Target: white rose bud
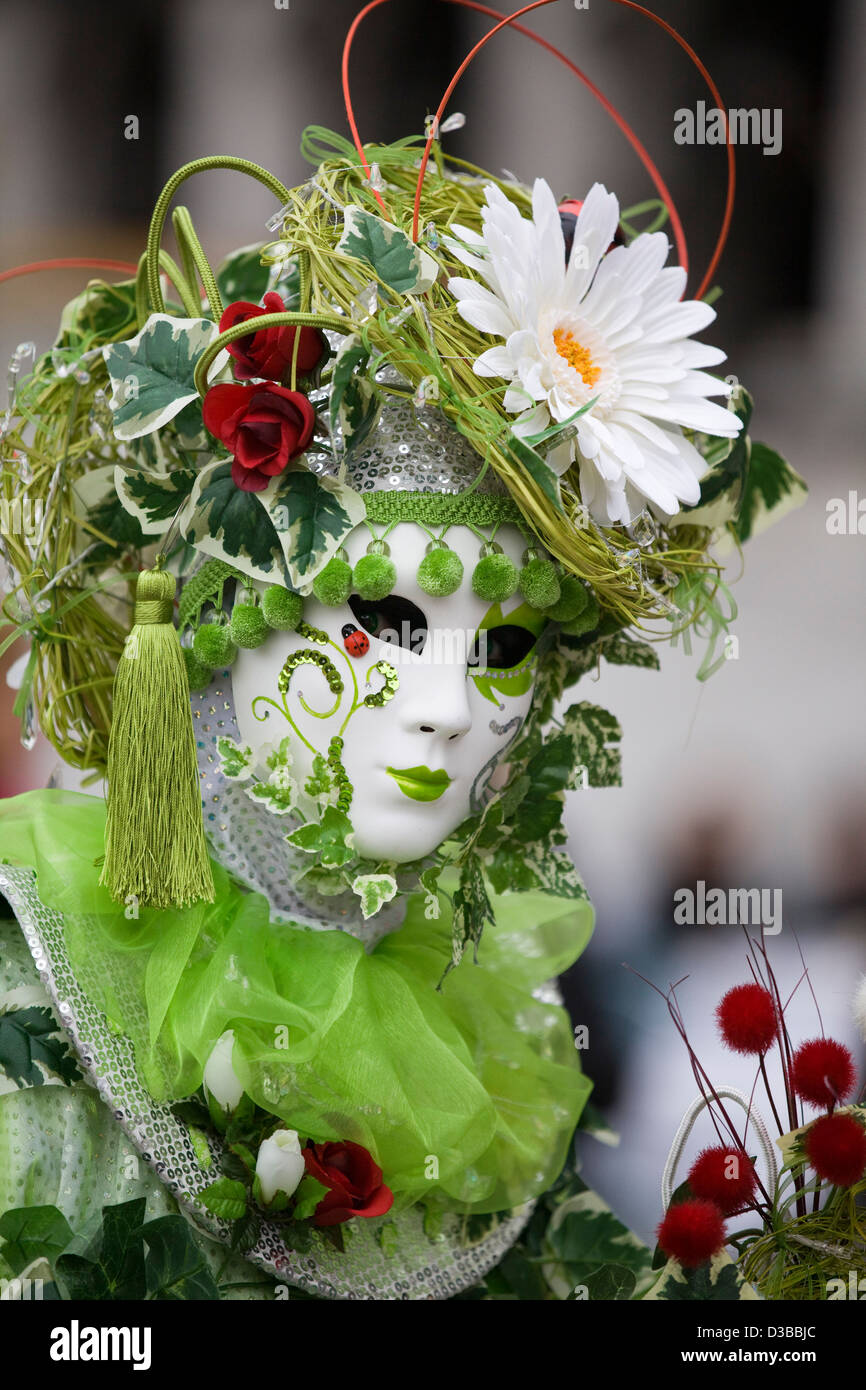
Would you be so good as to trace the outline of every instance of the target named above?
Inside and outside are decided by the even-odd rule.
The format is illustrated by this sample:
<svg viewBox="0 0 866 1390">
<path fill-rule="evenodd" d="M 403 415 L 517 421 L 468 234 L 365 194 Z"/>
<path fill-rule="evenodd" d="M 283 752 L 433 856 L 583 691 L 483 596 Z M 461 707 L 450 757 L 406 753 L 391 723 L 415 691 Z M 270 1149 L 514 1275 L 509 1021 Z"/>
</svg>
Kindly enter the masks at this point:
<svg viewBox="0 0 866 1390">
<path fill-rule="evenodd" d="M 305 1164 L 297 1132 L 293 1130 L 279 1130 L 261 1142 L 256 1161 L 256 1172 L 261 1188 L 262 1199 L 266 1204 L 270 1203 L 279 1191 L 291 1197 L 305 1175 Z"/>
<path fill-rule="evenodd" d="M 218 1106 L 230 1113 L 237 1108 L 244 1093 L 243 1088 L 235 1072 L 232 1064 L 233 1048 L 235 1039 L 233 1030 L 229 1029 L 220 1036 L 209 1057 L 203 1072 L 203 1083 L 206 1094 L 214 1100 Z"/>
</svg>

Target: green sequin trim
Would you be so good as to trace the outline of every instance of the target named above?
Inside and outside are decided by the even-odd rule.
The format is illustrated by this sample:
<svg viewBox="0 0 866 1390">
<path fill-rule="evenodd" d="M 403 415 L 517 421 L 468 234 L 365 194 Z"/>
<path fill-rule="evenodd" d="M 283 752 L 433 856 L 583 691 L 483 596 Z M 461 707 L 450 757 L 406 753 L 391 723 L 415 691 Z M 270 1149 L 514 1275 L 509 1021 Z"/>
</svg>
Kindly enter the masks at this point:
<svg viewBox="0 0 866 1390">
<path fill-rule="evenodd" d="M 363 494 L 368 522 L 390 524 L 402 521 L 415 521 L 430 525 L 452 525 L 467 524 L 477 526 L 495 525 L 510 522 L 525 524 L 517 504 L 510 498 L 477 493 L 461 494 L 446 494 L 411 491 L 388 491 L 382 490 Z"/>
</svg>

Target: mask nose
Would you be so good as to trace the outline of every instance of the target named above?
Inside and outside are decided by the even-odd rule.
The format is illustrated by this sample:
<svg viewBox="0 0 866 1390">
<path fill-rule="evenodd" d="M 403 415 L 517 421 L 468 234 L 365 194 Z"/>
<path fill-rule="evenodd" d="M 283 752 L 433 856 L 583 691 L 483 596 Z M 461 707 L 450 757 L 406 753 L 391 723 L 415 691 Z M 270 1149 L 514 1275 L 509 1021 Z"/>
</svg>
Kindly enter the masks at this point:
<svg viewBox="0 0 866 1390">
<path fill-rule="evenodd" d="M 447 673 L 441 670 L 435 674 L 429 668 L 420 675 L 417 686 L 406 700 L 401 711 L 401 721 L 405 730 L 439 738 L 444 741 L 454 742 L 471 729 L 472 721 L 465 670 L 457 670 Z"/>
</svg>

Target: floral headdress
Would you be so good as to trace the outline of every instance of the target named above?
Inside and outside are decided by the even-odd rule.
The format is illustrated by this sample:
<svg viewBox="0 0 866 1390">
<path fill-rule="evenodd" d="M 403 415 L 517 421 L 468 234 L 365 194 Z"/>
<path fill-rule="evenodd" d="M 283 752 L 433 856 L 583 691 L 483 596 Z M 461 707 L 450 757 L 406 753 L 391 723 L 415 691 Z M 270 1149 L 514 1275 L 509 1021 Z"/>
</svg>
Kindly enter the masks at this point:
<svg viewBox="0 0 866 1390">
<path fill-rule="evenodd" d="M 531 190 L 447 154 L 444 100 L 424 135 L 381 146 L 361 143 L 346 93 L 354 144 L 314 126 L 301 145 L 316 173 L 294 191 L 249 160 L 217 156 L 196 160 L 170 178 L 157 202 L 135 278 L 117 284 L 94 281 L 64 310 L 58 339 L 14 394 L 5 417 L 2 502 L 37 519 L 34 529 L 4 538 L 11 579 L 5 614 L 31 645 L 17 706 L 31 739 L 35 717 L 66 760 L 110 780 L 104 880 L 114 894 L 160 905 L 211 896 L 188 697 L 238 650 L 303 624 L 303 598 L 312 593 L 326 605 L 387 596 L 395 577 L 384 536 L 401 519 L 419 522 L 432 539 L 417 576 L 427 593 L 450 594 L 466 579 L 480 597 L 499 603 L 516 593 L 558 627 L 560 651 L 592 659 L 625 628 L 707 633 L 711 643 L 700 674 L 714 670 L 719 639 L 735 611 L 709 547 L 723 535 L 740 544 L 773 510 L 801 499 L 803 484 L 776 453 L 748 440 L 749 394 L 710 373 L 724 355 L 691 337 L 715 317 L 707 299 L 685 300 L 686 266 L 665 267 L 669 243 L 659 227 L 670 217 L 684 263 L 680 222 L 658 176 L 642 154 L 663 199 L 623 211 L 604 186 L 559 204 L 544 180 Z M 439 411 L 475 453 L 477 474 L 459 493 L 352 487 L 352 464 L 374 433 L 387 398 L 410 400 L 419 417 Z M 239 251 L 213 271 L 184 206 L 172 212 L 179 264 L 160 248 L 169 207 L 187 177 L 216 167 L 260 180 L 278 200 L 269 243 Z M 228 621 L 200 623 L 205 600 L 229 573 L 247 590 Z M 447 542 L 448 527 L 469 524 L 479 534 L 479 555 L 470 577 Z M 522 528 L 528 545 L 519 568 L 497 546 L 496 528 L 507 521 Z M 184 646 L 174 629 L 175 574 L 187 578 L 204 559 L 207 575 L 192 579 L 180 612 Z M 359 523 L 370 527 L 369 551 L 351 568 L 342 543 Z"/>
</svg>

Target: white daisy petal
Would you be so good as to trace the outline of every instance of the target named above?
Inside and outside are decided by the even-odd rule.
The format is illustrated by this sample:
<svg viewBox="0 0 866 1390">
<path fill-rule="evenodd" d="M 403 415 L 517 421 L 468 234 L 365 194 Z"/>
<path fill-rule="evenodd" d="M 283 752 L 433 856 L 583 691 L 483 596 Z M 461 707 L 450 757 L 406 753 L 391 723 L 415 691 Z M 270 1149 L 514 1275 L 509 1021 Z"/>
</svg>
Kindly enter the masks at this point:
<svg viewBox="0 0 866 1390">
<path fill-rule="evenodd" d="M 497 345 L 488 349 L 477 358 L 473 365 L 473 369 L 477 375 L 484 377 L 498 377 L 511 378 L 513 371 L 513 365 L 510 353 L 505 346 Z"/>
<path fill-rule="evenodd" d="M 576 306 L 591 284 L 600 260 L 611 243 L 618 224 L 619 210 L 617 199 L 600 184 L 595 184 L 589 191 L 578 216 L 574 232 L 572 251 L 566 275 L 565 298 L 567 304 Z"/>
<path fill-rule="evenodd" d="M 546 182 L 537 179 L 532 192 L 532 215 L 526 217 L 499 186 L 488 185 L 482 216 L 483 235 L 455 225 L 445 243 L 471 276 L 454 276 L 448 283 L 462 317 L 481 331 L 501 339 L 479 355 L 474 366 L 479 378 L 498 377 L 504 382 L 501 400 L 518 436 L 534 435 L 582 410 L 576 422 L 576 440 L 550 445 L 546 455 L 553 471 L 561 474 L 573 459 L 579 471 L 581 497 L 593 517 L 604 525 L 629 522 L 646 506 L 661 519 L 697 502 L 707 462 L 683 431 L 732 438 L 742 427 L 734 412 L 708 398 L 730 396 L 730 385 L 711 371 L 726 359 L 720 350 L 690 338 L 715 320 L 715 311 L 704 302 L 682 300 L 687 279 L 681 266 L 665 266 L 670 249 L 665 233 L 642 234 L 625 247 L 610 248 L 619 217 L 617 199 L 598 183 L 589 190 L 577 221 L 572 252 L 567 268 L 560 220 L 553 193 Z"/>
</svg>

